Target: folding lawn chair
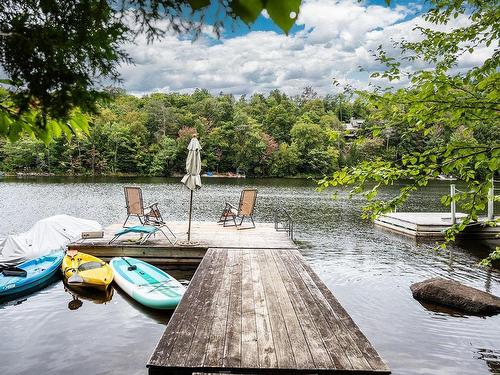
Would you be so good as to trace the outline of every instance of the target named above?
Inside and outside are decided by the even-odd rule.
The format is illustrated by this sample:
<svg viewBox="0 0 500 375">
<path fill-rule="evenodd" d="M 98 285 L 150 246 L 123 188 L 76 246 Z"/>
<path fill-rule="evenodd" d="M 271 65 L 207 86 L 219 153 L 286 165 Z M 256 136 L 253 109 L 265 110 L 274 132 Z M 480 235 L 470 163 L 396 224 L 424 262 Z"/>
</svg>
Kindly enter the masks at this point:
<svg viewBox="0 0 500 375">
<path fill-rule="evenodd" d="M 257 193 L 257 189 L 251 189 L 247 188 L 242 190 L 238 207 L 237 208 L 229 203 L 226 202 L 225 207 L 220 216 L 218 223 L 222 223 L 224 227 L 229 226 L 235 226 L 239 229 L 250 229 L 255 228 L 255 223 L 253 219 L 253 214 L 255 206 Z M 249 218 L 252 222 L 252 226 L 245 227 L 241 226 L 245 218 Z"/>
<path fill-rule="evenodd" d="M 123 225 L 124 228 L 130 217 L 133 216 L 137 217 L 142 225 L 165 225 L 162 216 L 158 207 L 158 203 L 154 203 L 146 207 L 144 205 L 141 188 L 137 187 L 124 187 L 125 197 L 127 212 L 127 217 Z"/>
</svg>

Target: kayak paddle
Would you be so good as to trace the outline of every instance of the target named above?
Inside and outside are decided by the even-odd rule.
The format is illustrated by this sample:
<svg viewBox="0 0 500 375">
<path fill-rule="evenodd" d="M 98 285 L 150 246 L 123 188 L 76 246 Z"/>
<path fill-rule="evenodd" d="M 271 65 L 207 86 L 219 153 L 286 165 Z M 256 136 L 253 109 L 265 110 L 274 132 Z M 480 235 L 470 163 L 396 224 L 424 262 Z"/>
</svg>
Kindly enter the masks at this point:
<svg viewBox="0 0 500 375">
<path fill-rule="evenodd" d="M 78 274 L 78 268 L 72 268 L 72 275 L 67 279 L 68 284 L 82 284 L 84 281 L 82 277 Z M 70 257 L 72 261 L 72 265 L 74 265 L 75 259 L 74 257 L 77 255 L 78 251 L 76 250 L 66 250 L 66 255 Z M 64 269 L 64 273 L 69 270 L 70 269 L 66 269 L 65 271 Z"/>
<path fill-rule="evenodd" d="M 135 265 L 130 264 L 124 257 L 121 258 L 129 265 L 128 270 L 129 271 L 136 270 L 137 268 L 137 266 Z"/>
<path fill-rule="evenodd" d="M 83 278 L 79 275 L 77 270 L 75 268 L 71 277 L 69 277 L 67 282 L 70 284 L 80 284 L 84 282 Z"/>
</svg>

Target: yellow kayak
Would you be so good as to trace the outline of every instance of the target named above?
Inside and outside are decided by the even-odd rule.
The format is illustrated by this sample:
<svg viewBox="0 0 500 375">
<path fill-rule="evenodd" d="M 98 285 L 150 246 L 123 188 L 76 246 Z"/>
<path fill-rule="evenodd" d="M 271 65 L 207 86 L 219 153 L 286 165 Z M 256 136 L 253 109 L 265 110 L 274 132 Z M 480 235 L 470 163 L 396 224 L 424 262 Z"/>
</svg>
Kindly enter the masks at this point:
<svg viewBox="0 0 500 375">
<path fill-rule="evenodd" d="M 113 270 L 107 263 L 98 258 L 91 255 L 72 250 L 67 252 L 62 262 L 62 269 L 65 280 L 69 286 L 91 287 L 103 290 L 107 288 L 113 279 Z"/>
</svg>

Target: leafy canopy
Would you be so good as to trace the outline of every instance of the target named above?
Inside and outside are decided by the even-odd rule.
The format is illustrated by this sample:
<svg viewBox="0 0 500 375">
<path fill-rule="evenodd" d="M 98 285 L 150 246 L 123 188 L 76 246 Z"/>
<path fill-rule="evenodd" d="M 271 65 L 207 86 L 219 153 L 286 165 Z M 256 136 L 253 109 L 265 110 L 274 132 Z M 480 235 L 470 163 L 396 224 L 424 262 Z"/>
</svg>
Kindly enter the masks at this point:
<svg viewBox="0 0 500 375">
<path fill-rule="evenodd" d="M 130 58 L 124 49 L 124 43 L 132 41 L 137 34 L 145 33 L 150 41 L 161 37 L 170 30 L 179 33 L 189 33 L 196 37 L 201 31 L 209 14 L 214 29 L 218 34 L 227 21 L 252 23 L 265 8 L 275 23 L 285 32 L 289 31 L 298 16 L 301 0 L 267 1 L 263 0 L 110 0 L 2 0 L 0 4 L 0 65 L 7 77 L 0 82 L 7 91 L 2 91 L 0 98 L 0 137 L 8 136 L 12 140 L 17 140 L 21 133 L 25 132 L 46 141 L 61 134 L 88 133 L 88 119 L 81 114 L 95 112 L 99 99 L 110 98 L 105 86 L 119 80 L 118 67 L 120 63 L 131 63 Z"/>
</svg>

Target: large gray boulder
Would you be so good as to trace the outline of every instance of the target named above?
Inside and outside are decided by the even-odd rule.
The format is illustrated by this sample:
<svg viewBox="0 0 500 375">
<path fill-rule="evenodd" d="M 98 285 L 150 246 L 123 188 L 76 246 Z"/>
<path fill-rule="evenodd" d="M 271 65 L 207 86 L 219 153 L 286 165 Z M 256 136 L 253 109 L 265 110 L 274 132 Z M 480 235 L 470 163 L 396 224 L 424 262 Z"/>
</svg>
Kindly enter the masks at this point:
<svg viewBox="0 0 500 375">
<path fill-rule="evenodd" d="M 422 301 L 429 302 L 452 308 L 472 314 L 489 315 L 500 313 L 500 298 L 493 295 L 465 285 L 453 280 L 448 280 L 437 277 L 413 284 L 410 287 L 414 298 Z"/>
</svg>

